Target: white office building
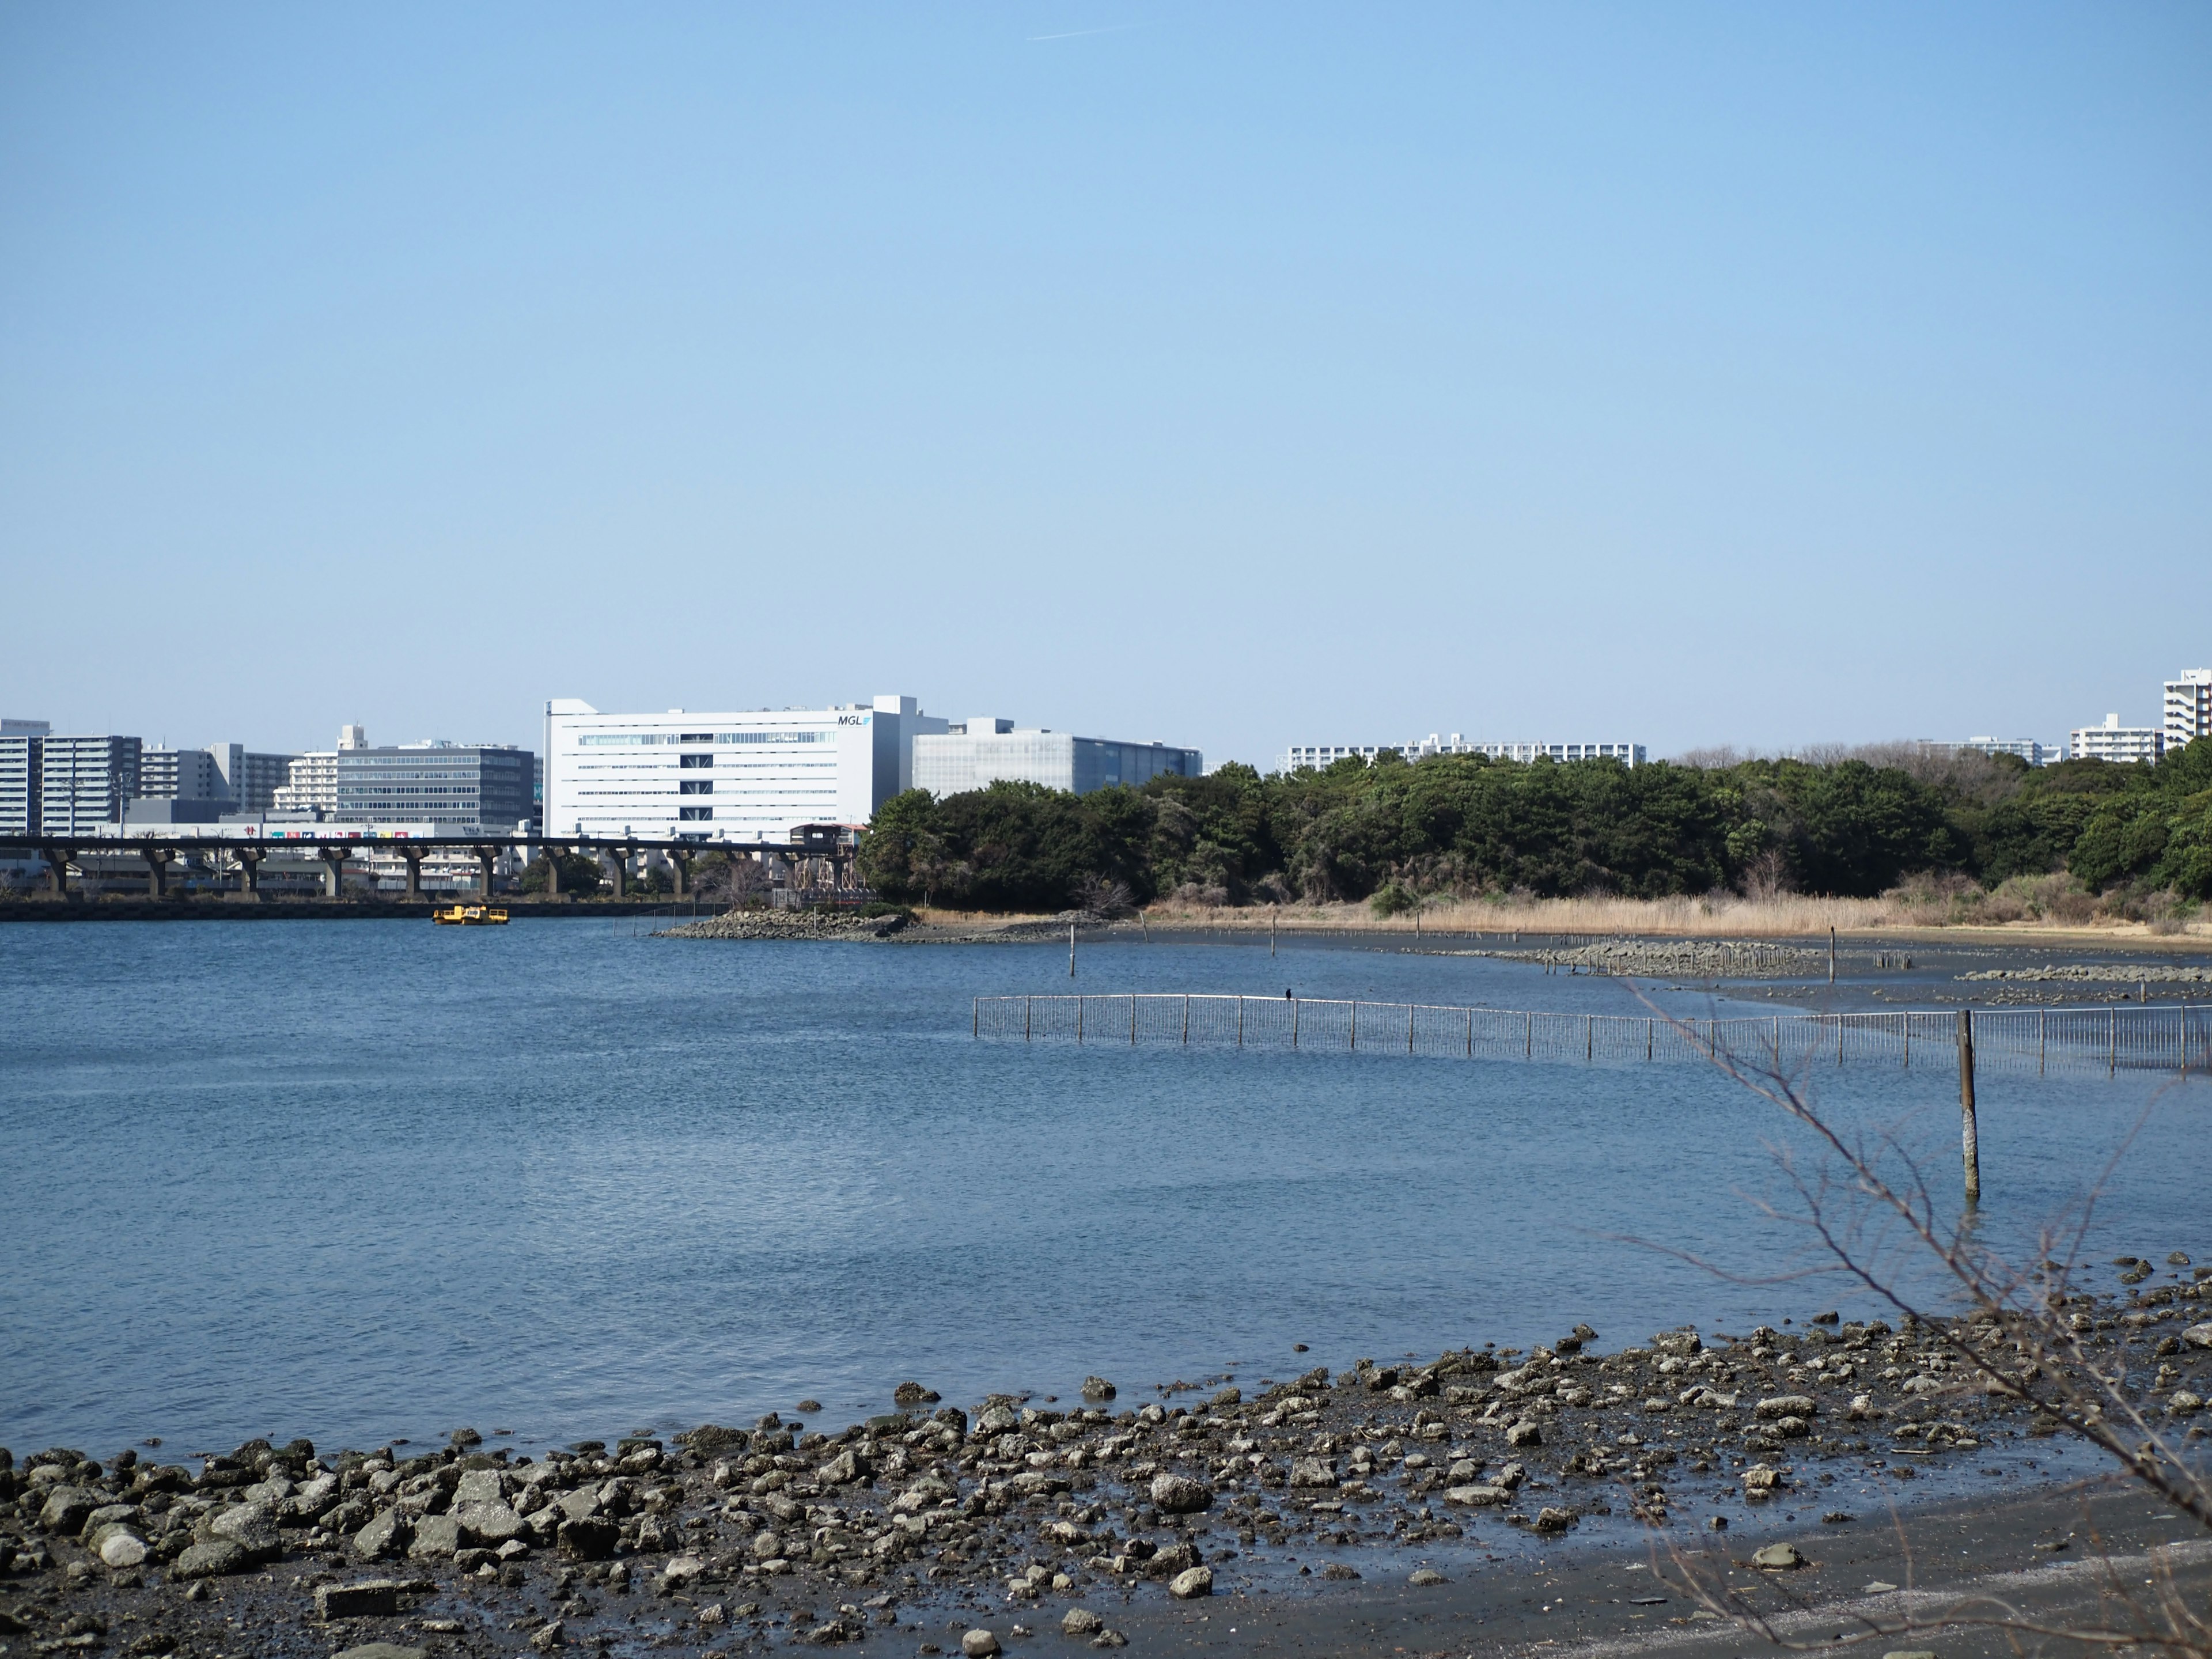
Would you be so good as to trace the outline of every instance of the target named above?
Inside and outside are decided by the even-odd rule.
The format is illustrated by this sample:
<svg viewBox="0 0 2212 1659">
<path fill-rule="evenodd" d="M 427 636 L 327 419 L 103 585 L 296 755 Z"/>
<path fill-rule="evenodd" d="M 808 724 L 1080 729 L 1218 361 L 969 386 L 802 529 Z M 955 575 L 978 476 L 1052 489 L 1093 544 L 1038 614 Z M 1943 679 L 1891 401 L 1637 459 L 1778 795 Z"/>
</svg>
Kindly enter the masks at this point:
<svg viewBox="0 0 2212 1659">
<path fill-rule="evenodd" d="M 1045 728 L 1017 728 L 1012 720 L 994 716 L 972 716 L 938 734 L 916 737 L 912 784 L 940 798 L 981 789 L 998 781 L 1024 781 L 1079 794 L 1119 785 L 1138 786 L 1158 775 L 1198 776 L 1203 769 L 1200 751 L 1163 744 L 1084 738 Z"/>
<path fill-rule="evenodd" d="M 2177 678 L 2164 683 L 2164 743 L 2168 749 L 2184 746 L 2198 738 L 2212 737 L 2212 667 L 2184 670 Z"/>
<path fill-rule="evenodd" d="M 2069 735 L 2069 758 L 2100 760 L 2115 763 L 2154 763 L 2162 757 L 2166 738 L 2162 727 L 2130 727 L 2121 726 L 2118 713 L 2110 713 L 2102 726 L 2077 729 Z"/>
<path fill-rule="evenodd" d="M 817 709 L 607 714 L 576 699 L 556 699 L 547 703 L 544 787 L 545 833 L 787 844 L 801 824 L 864 825 L 884 802 L 912 785 L 915 736 L 946 731 L 946 721 L 923 714 L 914 697 L 881 694 L 870 702 Z"/>
<path fill-rule="evenodd" d="M 1282 769 L 1286 772 L 1306 769 L 1322 770 L 1342 759 L 1358 757 L 1371 764 L 1378 755 L 1394 751 L 1410 763 L 1437 754 L 1478 754 L 1523 763 L 1545 757 L 1559 763 L 1601 758 L 1616 759 L 1631 767 L 1644 763 L 1647 757 L 1644 744 L 1630 743 L 1530 743 L 1470 742 L 1455 732 L 1446 736 L 1432 733 L 1415 742 L 1393 745 L 1292 745 L 1285 754 Z"/>
</svg>

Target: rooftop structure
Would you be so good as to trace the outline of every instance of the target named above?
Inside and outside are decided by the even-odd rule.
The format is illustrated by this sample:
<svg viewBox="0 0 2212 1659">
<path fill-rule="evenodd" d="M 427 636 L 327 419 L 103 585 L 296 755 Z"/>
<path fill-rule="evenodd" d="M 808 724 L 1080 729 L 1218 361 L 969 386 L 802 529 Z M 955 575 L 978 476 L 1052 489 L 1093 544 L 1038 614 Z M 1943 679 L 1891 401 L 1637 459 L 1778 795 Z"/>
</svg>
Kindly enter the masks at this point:
<svg viewBox="0 0 2212 1659">
<path fill-rule="evenodd" d="M 939 734 L 916 737 L 914 746 L 913 786 L 940 797 L 977 790 L 1000 781 L 1026 781 L 1079 795 L 1114 786 L 1139 786 L 1157 775 L 1198 776 L 1204 768 L 1199 750 L 1162 744 L 1085 738 L 1042 728 L 1017 728 L 1009 719 L 975 715 Z"/>
<path fill-rule="evenodd" d="M 576 699 L 555 699 L 547 704 L 543 821 L 547 833 L 787 843 L 801 825 L 866 824 L 883 802 L 913 784 L 913 745 L 917 733 L 945 732 L 946 721 L 923 714 L 914 697 L 884 693 L 871 702 L 813 709 L 607 714 Z"/>
</svg>

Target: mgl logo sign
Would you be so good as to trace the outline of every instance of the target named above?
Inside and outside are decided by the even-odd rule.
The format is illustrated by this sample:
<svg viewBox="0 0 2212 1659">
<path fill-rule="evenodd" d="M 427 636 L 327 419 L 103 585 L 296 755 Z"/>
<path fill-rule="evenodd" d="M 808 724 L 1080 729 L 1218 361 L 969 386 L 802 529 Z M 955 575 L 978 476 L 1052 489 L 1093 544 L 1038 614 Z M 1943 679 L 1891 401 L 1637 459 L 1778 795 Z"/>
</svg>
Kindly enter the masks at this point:
<svg viewBox="0 0 2212 1659">
<path fill-rule="evenodd" d="M 837 719 L 838 725 L 842 726 L 866 726 L 871 723 L 872 716 L 869 713 L 840 714 Z"/>
</svg>

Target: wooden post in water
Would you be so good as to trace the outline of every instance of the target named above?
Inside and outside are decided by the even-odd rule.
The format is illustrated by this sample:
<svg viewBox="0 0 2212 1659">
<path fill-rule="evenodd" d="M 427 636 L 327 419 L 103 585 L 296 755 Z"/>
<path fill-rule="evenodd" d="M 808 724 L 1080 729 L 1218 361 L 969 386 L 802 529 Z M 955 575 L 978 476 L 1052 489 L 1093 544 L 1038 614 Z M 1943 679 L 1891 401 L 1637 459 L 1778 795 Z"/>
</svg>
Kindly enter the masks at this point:
<svg viewBox="0 0 2212 1659">
<path fill-rule="evenodd" d="M 1270 954 L 1272 959 L 1276 954 L 1276 925 L 1277 921 L 1276 907 L 1271 906 L 1269 920 L 1270 925 Z"/>
<path fill-rule="evenodd" d="M 1079 994 L 1077 1000 L 1078 1004 L 1077 1034 L 1079 1047 L 1084 1042 L 1084 1026 L 1085 999 Z"/>
<path fill-rule="evenodd" d="M 1832 986 L 1836 982 L 1837 970 L 1837 934 L 1836 930 L 1832 926 L 1830 929 L 1830 954 L 1828 981 Z"/>
<path fill-rule="evenodd" d="M 971 1037 L 980 1037 L 980 996 L 974 1000 L 971 1020 Z"/>
<path fill-rule="evenodd" d="M 1072 921 L 1069 926 L 1069 976 L 1073 979 L 1076 975 L 1075 951 L 1076 946 L 1075 924 Z"/>
<path fill-rule="evenodd" d="M 1959 1010 L 1957 1036 L 1960 1101 L 1962 1117 L 1962 1154 L 1965 1201 L 1970 1207 L 1978 1205 L 1980 1194 L 1975 1085 L 1975 1069 L 1972 1010 Z"/>
</svg>

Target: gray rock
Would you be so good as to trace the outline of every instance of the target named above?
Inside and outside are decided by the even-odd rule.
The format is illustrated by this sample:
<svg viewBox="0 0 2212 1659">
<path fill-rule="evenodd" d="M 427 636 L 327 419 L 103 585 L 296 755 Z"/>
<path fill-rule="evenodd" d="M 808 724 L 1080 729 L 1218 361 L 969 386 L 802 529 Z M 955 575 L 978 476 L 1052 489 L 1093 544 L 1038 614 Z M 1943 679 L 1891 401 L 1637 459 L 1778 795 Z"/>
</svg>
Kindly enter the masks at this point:
<svg viewBox="0 0 2212 1659">
<path fill-rule="evenodd" d="M 1817 1403 L 1811 1396 L 1802 1395 L 1788 1395 L 1759 1400 L 1755 1405 L 1754 1414 L 1758 1419 L 1777 1419 L 1789 1417 L 1810 1418 L 1817 1413 Z"/>
<path fill-rule="evenodd" d="M 848 1448 L 817 1470 L 817 1478 L 825 1483 L 835 1486 L 849 1485 L 863 1480 L 870 1473 L 867 1461 L 855 1449 Z"/>
<path fill-rule="evenodd" d="M 981 1627 L 967 1631 L 962 1638 L 961 1650 L 965 1659 L 992 1659 L 1000 1652 L 1000 1645 L 994 1633 L 988 1629 Z"/>
<path fill-rule="evenodd" d="M 1185 1475 L 1164 1472 L 1155 1477 L 1150 1486 L 1149 1493 L 1152 1504 L 1164 1513 L 1175 1514 L 1194 1513 L 1209 1508 L 1213 1501 L 1213 1489 L 1206 1483 Z"/>
<path fill-rule="evenodd" d="M 362 1559 L 377 1559 L 398 1556 L 405 1552 L 411 1536 L 411 1523 L 403 1513 L 395 1509 L 385 1511 L 368 1521 L 352 1536 L 351 1549 Z"/>
<path fill-rule="evenodd" d="M 189 1546 L 167 1569 L 172 1581 L 183 1582 L 229 1575 L 248 1571 L 256 1563 L 251 1552 L 237 1542 L 228 1538 L 211 1538 Z"/>
<path fill-rule="evenodd" d="M 1530 1419 L 1523 1419 L 1513 1424 L 1508 1430 L 1506 1437 L 1509 1444 L 1516 1449 L 1543 1444 L 1542 1431 L 1537 1422 Z"/>
<path fill-rule="evenodd" d="M 1500 1485 L 1469 1484 L 1449 1487 L 1443 1492 L 1446 1503 L 1468 1507 L 1498 1507 L 1511 1502 L 1512 1492 Z"/>
<path fill-rule="evenodd" d="M 1197 1565 L 1177 1574 L 1170 1580 L 1168 1587 L 1170 1595 L 1178 1600 L 1198 1599 L 1212 1595 L 1213 1587 L 1213 1573 L 1209 1566 Z"/>
<path fill-rule="evenodd" d="M 145 1540 L 119 1524 L 103 1529 L 100 1540 L 94 1547 L 94 1552 L 105 1565 L 112 1570 L 126 1570 L 141 1566 L 146 1560 L 149 1552 Z"/>
<path fill-rule="evenodd" d="M 1294 1488 L 1334 1488 L 1339 1482 L 1329 1461 L 1316 1457 L 1294 1459 L 1289 1475 L 1289 1485 Z"/>
<path fill-rule="evenodd" d="M 451 1497 L 451 1504 L 456 1508 L 465 1504 L 475 1502 L 501 1502 L 507 1496 L 502 1473 L 496 1469 L 474 1469 L 463 1472 L 457 1482 Z"/>
<path fill-rule="evenodd" d="M 411 1559 L 431 1560 L 453 1558 L 465 1544 L 462 1524 L 456 1516 L 449 1515 L 424 1516 L 416 1522 L 408 1555 Z"/>
<path fill-rule="evenodd" d="M 995 1436 L 1018 1430 L 1021 1421 L 1017 1413 L 1005 1405 L 993 1405 L 981 1413 L 975 1420 L 975 1431 L 978 1436 Z"/>
<path fill-rule="evenodd" d="M 662 1583 L 672 1589 L 680 1588 L 700 1579 L 706 1572 L 708 1565 L 704 1558 L 694 1553 L 684 1553 L 672 1558 L 663 1569 Z"/>
<path fill-rule="evenodd" d="M 1061 1626 L 1064 1633 L 1073 1635 L 1092 1635 L 1105 1628 L 1102 1616 L 1083 1607 L 1071 1607 L 1063 1617 Z"/>
<path fill-rule="evenodd" d="M 589 1560 L 604 1559 L 612 1555 L 619 1540 L 619 1527 L 614 1521 L 601 1516 L 562 1522 L 557 1532 L 557 1540 L 561 1553 L 574 1559 Z"/>
<path fill-rule="evenodd" d="M 1411 1574 L 1408 1582 L 1413 1586 L 1425 1587 L 1442 1584 L 1449 1582 L 1443 1574 L 1431 1568 L 1419 1568 Z"/>
<path fill-rule="evenodd" d="M 231 1540 L 252 1553 L 258 1561 L 269 1559 L 281 1553 L 282 1544 L 271 1503 L 256 1501 L 218 1510 L 209 1522 L 206 1528 L 209 1537 Z"/>
<path fill-rule="evenodd" d="M 557 1501 L 557 1507 L 565 1520 L 580 1521 L 593 1517 L 599 1514 L 602 1503 L 600 1489 L 595 1486 L 562 1494 Z"/>
<path fill-rule="evenodd" d="M 2212 1350 L 2212 1322 L 2203 1322 L 2190 1327 L 2180 1333 L 2180 1340 L 2185 1345 L 2200 1349 Z"/>
<path fill-rule="evenodd" d="M 1536 1530 L 1547 1533 L 1563 1532 L 1573 1526 L 1577 1518 L 1572 1511 L 1560 1508 L 1547 1506 L 1540 1509 L 1534 1524 Z"/>
<path fill-rule="evenodd" d="M 449 1513 L 467 1537 L 481 1547 L 495 1548 L 522 1535 L 526 1523 L 506 1502 L 497 1499 L 457 1502 Z"/>
<path fill-rule="evenodd" d="M 1765 1547 L 1755 1552 L 1753 1557 L 1753 1565 L 1761 1569 L 1771 1571 L 1787 1571 L 1797 1569 L 1807 1565 L 1806 1560 L 1793 1545 L 1784 1542 Z"/>
<path fill-rule="evenodd" d="M 401 1607 L 400 1597 L 406 1586 L 400 1581 L 386 1579 L 319 1585 L 314 1592 L 317 1616 L 323 1620 L 358 1617 L 390 1617 L 398 1615 Z"/>
<path fill-rule="evenodd" d="M 1696 1330 L 1686 1328 L 1656 1334 L 1652 1340 L 1652 1347 L 1662 1355 L 1685 1357 L 1702 1352 L 1702 1340 Z"/>
<path fill-rule="evenodd" d="M 409 1648 L 380 1640 L 348 1649 L 335 1656 L 333 1659 L 425 1659 L 425 1650 L 418 1648 Z"/>
<path fill-rule="evenodd" d="M 1115 1384 L 1102 1377 L 1094 1375 L 1085 1377 L 1081 1391 L 1084 1399 L 1094 1402 L 1110 1401 L 1117 1396 Z"/>
<path fill-rule="evenodd" d="M 39 1525 L 48 1533 L 74 1536 L 81 1531 L 94 1510 L 107 1503 L 106 1494 L 86 1488 L 70 1486 L 57 1486 L 51 1488 L 39 1515 Z"/>
</svg>

